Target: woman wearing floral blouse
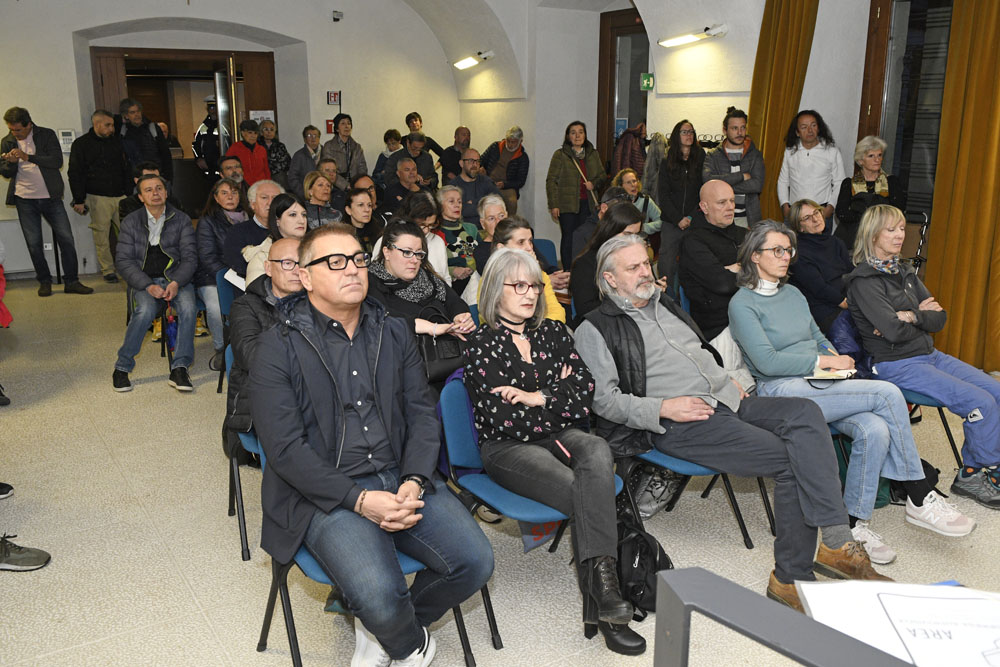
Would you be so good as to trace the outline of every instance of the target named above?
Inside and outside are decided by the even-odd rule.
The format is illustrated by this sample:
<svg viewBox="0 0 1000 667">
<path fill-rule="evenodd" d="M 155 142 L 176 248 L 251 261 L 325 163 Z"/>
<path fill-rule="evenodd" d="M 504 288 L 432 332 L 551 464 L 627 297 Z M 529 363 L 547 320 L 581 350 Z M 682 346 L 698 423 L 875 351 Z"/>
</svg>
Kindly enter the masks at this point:
<svg viewBox="0 0 1000 667">
<path fill-rule="evenodd" d="M 610 650 L 632 656 L 644 652 L 645 640 L 627 626 L 632 616 L 632 606 L 621 597 L 616 565 L 617 531 L 613 461 L 607 442 L 572 426 L 589 416 L 594 387 L 593 377 L 574 349 L 572 335 L 563 323 L 545 319 L 546 303 L 540 296 L 543 280 L 537 260 L 525 251 L 502 248 L 493 253 L 482 277 L 479 306 L 486 324 L 469 338 L 464 380 L 474 406 L 482 459 L 487 474 L 505 488 L 553 507 L 573 519 L 572 542 L 583 597 L 585 625 L 598 625 Z"/>
</svg>

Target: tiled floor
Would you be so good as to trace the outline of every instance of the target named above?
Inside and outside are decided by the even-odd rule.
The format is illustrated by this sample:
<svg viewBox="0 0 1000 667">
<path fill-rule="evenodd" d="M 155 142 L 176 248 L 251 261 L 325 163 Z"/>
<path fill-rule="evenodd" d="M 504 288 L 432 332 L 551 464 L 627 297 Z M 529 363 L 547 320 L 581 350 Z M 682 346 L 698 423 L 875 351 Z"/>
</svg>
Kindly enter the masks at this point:
<svg viewBox="0 0 1000 667">
<path fill-rule="evenodd" d="M 218 437 L 225 398 L 215 392 L 216 374 L 207 370 L 211 339 L 197 338 L 193 395 L 181 395 L 166 384 L 167 364 L 147 341 L 134 372 L 135 391 L 123 395 L 112 392 L 110 376 L 124 330 L 124 288 L 100 284 L 92 297 L 57 293 L 45 300 L 37 298 L 33 281 L 10 282 L 6 302 L 16 318 L 13 327 L 0 332 L 0 379 L 14 403 L 0 410 L 0 479 L 16 486 L 15 495 L 0 502 L 0 530 L 18 534 L 17 543 L 49 550 L 54 558 L 46 568 L 30 573 L 0 572 L 0 663 L 43 665 L 288 665 L 289 651 L 280 614 L 276 615 L 268 651 L 255 650 L 270 578 L 270 559 L 260 549 L 259 470 L 242 470 L 252 561 L 241 562 L 236 519 L 226 516 L 227 470 Z M 491 589 L 505 648 L 493 650 L 479 597 L 462 606 L 478 665 L 651 665 L 654 650 L 634 659 L 607 652 L 599 638 L 584 640 L 579 619 L 580 605 L 566 550 L 523 554 L 512 523 L 482 526 L 494 545 L 497 563 Z M 705 481 L 694 481 L 672 514 L 660 514 L 647 523 L 679 567 L 699 565 L 761 593 L 773 564 L 766 520 L 752 481 L 734 480 L 756 549 L 745 550 L 721 488 L 704 501 L 698 495 Z M 968 538 L 951 541 L 905 525 L 900 506 L 877 511 L 873 524 L 901 554 L 897 562 L 882 571 L 904 582 L 930 582 L 953 578 L 973 587 L 996 590 L 995 534 L 1000 526 L 1000 514 L 958 499 L 959 507 L 979 520 L 979 529 Z M 353 648 L 353 632 L 347 618 L 322 612 L 326 591 L 294 570 L 289 581 L 304 663 L 348 665 Z M 692 665 L 782 665 L 784 659 L 702 618 L 694 619 Z M 955 465 L 936 415 L 927 414 L 915 431 L 923 456 L 942 469 L 945 489 Z M 433 627 L 440 651 L 434 665 L 462 665 L 462 657 L 451 614 Z M 637 626 L 652 644 L 654 619 Z"/>
</svg>

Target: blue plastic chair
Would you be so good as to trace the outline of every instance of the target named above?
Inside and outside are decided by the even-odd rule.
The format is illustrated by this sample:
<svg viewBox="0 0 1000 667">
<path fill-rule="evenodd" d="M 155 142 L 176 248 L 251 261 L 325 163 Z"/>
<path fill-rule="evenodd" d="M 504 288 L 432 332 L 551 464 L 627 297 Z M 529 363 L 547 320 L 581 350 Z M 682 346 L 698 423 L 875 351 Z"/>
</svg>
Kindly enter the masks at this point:
<svg viewBox="0 0 1000 667">
<path fill-rule="evenodd" d="M 906 401 L 910 403 L 922 406 L 931 407 L 937 409 L 945 432 L 958 467 L 963 468 L 963 462 L 955 440 L 950 428 L 944 411 L 945 405 L 933 398 L 924 394 L 917 392 L 900 388 Z"/>
<path fill-rule="evenodd" d="M 282 607 L 293 665 L 298 667 L 302 664 L 287 585 L 287 575 L 293 565 L 297 565 L 307 577 L 321 584 L 333 586 L 333 583 L 309 551 L 304 545 L 299 548 L 291 562 L 282 565 L 272 559 L 272 581 L 259 641 L 257 647 L 258 652 L 265 651 L 277 596 L 280 594 Z M 467 667 L 475 667 L 476 663 L 472 651 L 460 606 L 456 606 L 452 608 Z M 397 558 L 403 574 L 408 575 L 427 569 L 424 564 L 402 553 L 397 551 Z"/>
<path fill-rule="evenodd" d="M 486 473 L 470 473 L 459 476 L 457 468 L 479 470 L 483 468 L 478 446 L 478 435 L 472 417 L 472 405 L 466 388 L 459 379 L 447 383 L 442 391 L 439 402 L 451 481 L 474 497 L 475 505 L 470 509 L 474 511 L 478 505 L 484 505 L 498 513 L 513 519 L 534 524 L 539 523 L 562 522 L 549 551 L 555 551 L 565 529 L 568 517 L 552 507 L 510 491 L 495 482 Z M 622 490 L 623 484 L 622 479 L 616 475 L 616 494 Z"/>
<path fill-rule="evenodd" d="M 220 311 L 225 331 L 224 342 L 224 346 L 228 347 L 229 343 L 228 328 L 228 321 L 233 301 L 235 297 L 233 286 L 224 276 L 228 269 L 220 269 L 216 274 L 216 282 Z M 223 381 L 228 375 L 228 366 L 224 369 L 220 369 L 220 372 L 217 389 L 217 393 L 222 393 Z"/>
<path fill-rule="evenodd" d="M 681 308 L 687 313 L 690 314 L 690 301 L 682 287 L 678 285 L 678 290 Z"/>
<path fill-rule="evenodd" d="M 711 476 L 714 477 L 700 496 L 707 498 L 716 480 L 721 477 L 732 509 L 740 529 L 746 548 L 753 549 L 754 545 L 750 537 L 730 481 L 728 475 L 698 464 L 665 454 L 655 449 L 636 455 L 632 460 L 630 465 L 627 461 L 624 475 L 628 477 L 635 462 L 640 461 L 690 477 L 697 476 Z M 762 478 L 757 476 L 758 485 L 769 523 L 772 535 L 776 534 L 774 517 L 767 491 Z M 683 485 L 680 490 L 665 508 L 666 512 L 672 510 L 683 489 Z"/>
<path fill-rule="evenodd" d="M 558 263 L 555 243 L 551 240 L 547 239 L 533 238 L 533 244 L 536 251 L 542 254 L 548 264 L 554 267 L 559 267 Z"/>
<path fill-rule="evenodd" d="M 276 599 L 280 592 L 283 612 L 292 660 L 295 667 L 301 667 L 302 663 L 297 638 L 287 585 L 287 575 L 293 565 L 297 565 L 306 577 L 324 585 L 333 586 L 334 584 L 306 547 L 302 544 L 290 563 L 280 564 L 272 558 L 272 581 L 257 649 L 258 652 L 265 652 Z M 476 663 L 471 647 L 460 606 L 456 605 L 452 610 L 456 621 L 456 625 L 463 651 L 466 667 L 475 667 Z M 397 550 L 396 554 L 403 575 L 414 574 L 427 568 L 425 564 Z M 486 605 L 488 617 L 491 621 L 491 627 L 495 626 L 487 588 L 485 584 L 482 591 Z M 266 458 L 261 449 L 262 471 L 266 466 Z M 253 440 L 259 443 L 254 435 Z"/>
<path fill-rule="evenodd" d="M 478 328 L 480 322 L 479 317 L 478 306 L 475 304 L 470 304 L 469 307 L 470 314 L 472 315 L 473 321 Z"/>
</svg>

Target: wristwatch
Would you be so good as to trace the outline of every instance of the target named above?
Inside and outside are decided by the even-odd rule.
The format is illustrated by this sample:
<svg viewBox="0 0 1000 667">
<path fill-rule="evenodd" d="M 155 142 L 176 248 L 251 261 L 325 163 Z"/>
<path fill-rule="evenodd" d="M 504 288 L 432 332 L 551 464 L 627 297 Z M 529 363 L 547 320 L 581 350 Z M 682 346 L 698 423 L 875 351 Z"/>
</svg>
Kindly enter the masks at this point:
<svg viewBox="0 0 1000 667">
<path fill-rule="evenodd" d="M 416 483 L 420 487 L 420 491 L 418 495 L 418 499 L 422 500 L 423 497 L 426 490 L 426 481 L 421 475 L 412 474 L 402 478 L 401 483 L 412 481 Z"/>
</svg>

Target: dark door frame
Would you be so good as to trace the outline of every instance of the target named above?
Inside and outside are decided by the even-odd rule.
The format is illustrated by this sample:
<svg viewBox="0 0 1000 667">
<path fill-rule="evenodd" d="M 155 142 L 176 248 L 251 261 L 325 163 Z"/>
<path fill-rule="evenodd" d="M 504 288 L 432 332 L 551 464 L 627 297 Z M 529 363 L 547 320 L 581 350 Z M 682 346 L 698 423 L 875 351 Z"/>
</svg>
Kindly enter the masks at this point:
<svg viewBox="0 0 1000 667">
<path fill-rule="evenodd" d="M 613 77 L 615 69 L 616 43 L 619 36 L 646 32 L 641 16 L 635 8 L 601 13 L 600 18 L 597 125 L 595 146 L 606 163 L 611 160 L 614 144 L 613 135 L 614 127 L 613 123 L 615 98 Z"/>
</svg>

